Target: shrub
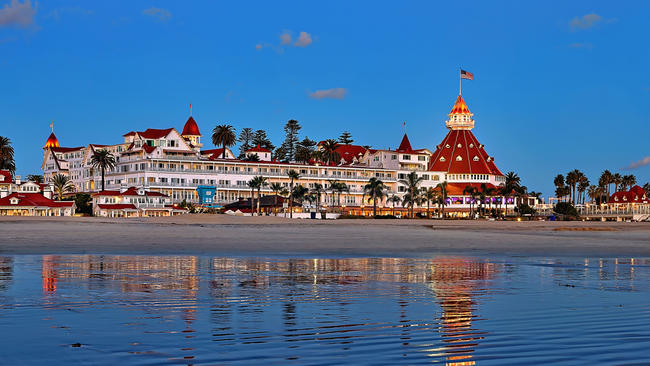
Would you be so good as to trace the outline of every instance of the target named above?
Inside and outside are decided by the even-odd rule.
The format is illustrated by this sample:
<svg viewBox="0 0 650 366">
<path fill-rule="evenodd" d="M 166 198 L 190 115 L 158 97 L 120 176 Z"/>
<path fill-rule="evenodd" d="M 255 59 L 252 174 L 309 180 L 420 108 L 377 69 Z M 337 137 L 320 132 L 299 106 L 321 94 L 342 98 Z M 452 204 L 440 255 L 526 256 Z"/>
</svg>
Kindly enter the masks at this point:
<svg viewBox="0 0 650 366">
<path fill-rule="evenodd" d="M 553 209 L 555 213 L 566 216 L 572 218 L 577 218 L 579 215 L 576 209 L 571 203 L 567 202 L 560 202 L 555 205 L 554 209 Z"/>
<path fill-rule="evenodd" d="M 77 193 L 75 197 L 76 212 L 79 213 L 86 215 L 92 215 L 92 211 L 91 198 L 90 194 L 84 193 Z"/>
</svg>

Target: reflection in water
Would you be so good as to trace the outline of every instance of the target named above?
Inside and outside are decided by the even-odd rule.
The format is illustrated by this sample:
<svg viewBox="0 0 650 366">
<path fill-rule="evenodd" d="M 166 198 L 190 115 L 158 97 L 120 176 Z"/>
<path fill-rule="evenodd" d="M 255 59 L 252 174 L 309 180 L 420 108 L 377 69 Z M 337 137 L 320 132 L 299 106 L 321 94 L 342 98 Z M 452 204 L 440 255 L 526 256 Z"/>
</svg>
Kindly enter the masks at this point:
<svg viewBox="0 0 650 366">
<path fill-rule="evenodd" d="M 190 256 L 103 256 L 99 255 L 0 257 L 0 310 L 0 328 L 13 329 L 20 323 L 30 334 L 43 334 L 37 339 L 17 332 L 7 362 L 23 363 L 25 344 L 44 351 L 31 357 L 33 363 L 51 356 L 69 364 L 82 359 L 91 361 L 114 357 L 116 362 L 133 363 L 132 357 L 143 358 L 143 363 L 226 364 L 288 363 L 381 363 L 388 364 L 433 362 L 456 366 L 494 363 L 506 356 L 522 364 L 553 362 L 552 356 L 537 352 L 514 354 L 503 336 L 517 332 L 541 344 L 563 337 L 575 340 L 576 328 L 583 334 L 601 334 L 604 321 L 615 318 L 621 332 L 629 332 L 628 317 L 635 320 L 649 309 L 632 306 L 634 296 L 647 295 L 650 263 L 647 259 L 545 260 L 525 264 L 476 258 L 440 257 L 429 259 L 385 258 L 333 258 L 307 259 L 213 258 Z M 76 351 L 61 351 L 61 345 L 73 345 Z M 607 332 L 612 338 L 618 330 L 610 324 Z M 555 338 L 534 336 L 551 332 Z M 630 295 L 629 306 L 621 294 Z M 632 356 L 628 347 L 624 357 Z M 505 347 L 500 354 L 494 350 Z"/>
</svg>

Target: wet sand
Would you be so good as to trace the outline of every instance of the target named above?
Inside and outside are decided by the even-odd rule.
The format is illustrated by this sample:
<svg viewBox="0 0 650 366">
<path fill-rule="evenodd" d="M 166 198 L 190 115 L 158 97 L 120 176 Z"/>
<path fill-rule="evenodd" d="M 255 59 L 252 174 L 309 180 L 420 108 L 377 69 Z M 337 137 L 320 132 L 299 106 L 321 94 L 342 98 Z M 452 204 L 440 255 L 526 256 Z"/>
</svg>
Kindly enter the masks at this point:
<svg viewBox="0 0 650 366">
<path fill-rule="evenodd" d="M 625 256 L 650 257 L 650 223 L 600 222 L 535 222 L 408 220 L 304 220 L 269 217 L 239 217 L 224 215 L 185 215 L 176 217 L 123 219 L 60 217 L 52 218 L 0 217 L 0 254 L 77 254 L 84 253 L 103 254 L 178 254 L 268 256 L 377 256 L 420 257 L 438 254 L 480 255 L 567 256 L 602 257 Z"/>
</svg>

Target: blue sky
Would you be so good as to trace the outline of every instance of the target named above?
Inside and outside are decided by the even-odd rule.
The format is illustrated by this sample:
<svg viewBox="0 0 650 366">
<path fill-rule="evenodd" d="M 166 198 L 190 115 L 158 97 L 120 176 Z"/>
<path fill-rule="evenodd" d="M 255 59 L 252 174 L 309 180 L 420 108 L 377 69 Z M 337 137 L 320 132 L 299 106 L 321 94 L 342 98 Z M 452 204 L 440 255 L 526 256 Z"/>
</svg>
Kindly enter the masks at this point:
<svg viewBox="0 0 650 366">
<path fill-rule="evenodd" d="M 121 1 L 101 2 L 0 0 L 0 135 L 10 137 L 14 143 L 19 174 L 38 173 L 51 119 L 57 136 L 64 146 L 120 142 L 122 133 L 149 128 L 182 127 L 188 116 L 188 103 L 193 102 L 194 116 L 205 136 L 217 124 L 228 122 L 238 128 L 266 129 L 275 144 L 281 143 L 283 123 L 292 118 L 302 122 L 302 135 L 318 140 L 335 137 L 349 129 L 358 144 L 395 148 L 401 140 L 404 119 L 413 147 L 434 149 L 447 132 L 443 124 L 458 92 L 458 67 L 474 72 L 475 81 L 463 81 L 463 94 L 477 122 L 474 131 L 503 172 L 516 171 L 530 189 L 552 194 L 554 174 L 580 168 L 594 181 L 603 169 L 636 174 L 640 183 L 650 180 L 650 165 L 622 170 L 650 155 L 648 146 L 650 85 L 647 13 L 650 7 L 646 2 L 572 1 L 552 4 L 510 1 L 420 2 L 336 2 L 276 2 Z"/>
</svg>

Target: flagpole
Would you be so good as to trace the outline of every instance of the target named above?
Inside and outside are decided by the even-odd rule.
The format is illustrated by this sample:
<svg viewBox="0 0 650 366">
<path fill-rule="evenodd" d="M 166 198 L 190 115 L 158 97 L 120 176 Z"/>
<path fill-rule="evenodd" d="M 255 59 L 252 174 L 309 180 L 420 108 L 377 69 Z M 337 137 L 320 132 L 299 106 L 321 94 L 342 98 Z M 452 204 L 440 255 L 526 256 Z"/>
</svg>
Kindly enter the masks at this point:
<svg viewBox="0 0 650 366">
<path fill-rule="evenodd" d="M 462 78 L 461 71 L 462 69 L 463 68 L 459 69 L 459 97 L 462 93 Z"/>
</svg>

